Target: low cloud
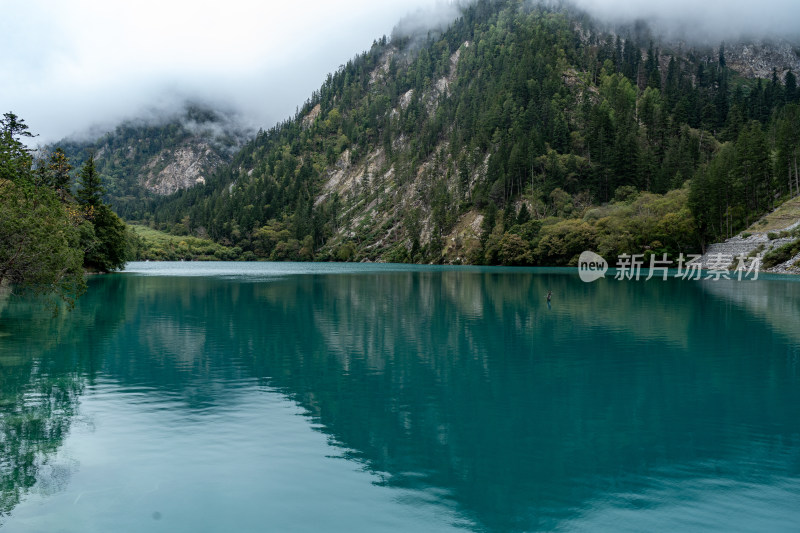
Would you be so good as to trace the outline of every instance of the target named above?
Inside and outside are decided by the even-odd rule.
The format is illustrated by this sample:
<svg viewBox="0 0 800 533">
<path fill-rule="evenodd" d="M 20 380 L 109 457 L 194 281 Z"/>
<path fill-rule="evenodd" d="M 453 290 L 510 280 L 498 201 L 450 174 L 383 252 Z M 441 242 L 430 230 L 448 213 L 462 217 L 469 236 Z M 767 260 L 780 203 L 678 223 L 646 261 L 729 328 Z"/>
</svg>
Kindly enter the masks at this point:
<svg viewBox="0 0 800 533">
<path fill-rule="evenodd" d="M 180 108 L 186 100 L 199 100 L 235 110 L 250 128 L 268 128 L 293 114 L 330 73 L 384 35 L 411 36 L 421 41 L 429 30 L 442 30 L 457 17 L 462 1 L 424 0 L 345 0 L 338 2 L 253 3 L 245 0 L 176 2 L 149 0 L 124 3 L 84 0 L 65 3 L 29 0 L 5 5 L 0 32 L 0 112 L 13 111 L 25 120 L 43 143 L 52 142 L 76 132 L 107 129 L 125 119 L 142 115 L 148 109 L 157 115 Z M 710 44 L 742 38 L 782 37 L 797 40 L 800 33 L 800 3 L 795 0 L 766 0 L 759 2 L 736 0 L 676 0 L 656 4 L 639 0 L 573 0 L 576 5 L 610 24 L 630 24 L 644 19 L 655 33 Z"/>
<path fill-rule="evenodd" d="M 415 39 L 425 39 L 429 32 L 443 32 L 460 14 L 463 8 L 468 4 L 470 0 L 460 1 L 439 1 L 432 5 L 423 7 L 409 13 L 399 20 L 393 29 L 391 35 L 392 39 L 400 39 L 408 37 Z"/>
<path fill-rule="evenodd" d="M 711 44 L 726 40 L 777 38 L 797 40 L 800 35 L 800 3 L 796 0 L 764 0 L 756 2 L 749 0 L 675 0 L 656 2 L 646 2 L 639 0 L 574 0 L 574 4 L 611 25 L 631 24 L 638 20 L 645 21 L 655 34 L 695 42 Z"/>
</svg>

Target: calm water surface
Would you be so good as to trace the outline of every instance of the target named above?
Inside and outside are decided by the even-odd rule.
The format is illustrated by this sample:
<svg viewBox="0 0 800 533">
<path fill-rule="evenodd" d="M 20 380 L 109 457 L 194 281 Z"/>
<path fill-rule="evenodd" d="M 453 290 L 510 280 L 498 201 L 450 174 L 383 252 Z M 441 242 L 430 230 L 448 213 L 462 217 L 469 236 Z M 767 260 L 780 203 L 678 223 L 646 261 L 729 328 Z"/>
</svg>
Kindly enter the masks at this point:
<svg viewBox="0 0 800 533">
<path fill-rule="evenodd" d="M 613 281 L 584 284 L 572 270 L 450 268 L 354 265 L 133 263 L 126 273 L 93 278 L 75 310 L 55 317 L 30 302 L 13 297 L 0 303 L 0 532 L 448 531 L 800 531 L 800 283 L 786 277 L 751 282 Z M 550 309 L 543 297 L 554 291 Z"/>
</svg>

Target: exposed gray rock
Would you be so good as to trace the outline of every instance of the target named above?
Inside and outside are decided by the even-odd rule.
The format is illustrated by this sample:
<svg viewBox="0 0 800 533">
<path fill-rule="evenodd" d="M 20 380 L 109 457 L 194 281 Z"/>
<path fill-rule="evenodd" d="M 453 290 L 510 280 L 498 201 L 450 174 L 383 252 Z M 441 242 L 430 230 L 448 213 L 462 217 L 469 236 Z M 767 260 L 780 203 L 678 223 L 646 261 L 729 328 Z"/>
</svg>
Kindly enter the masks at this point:
<svg viewBox="0 0 800 533">
<path fill-rule="evenodd" d="M 205 183 L 205 175 L 224 162 L 218 153 L 206 142 L 197 142 L 171 149 L 163 150 L 147 164 L 148 173 L 141 177 L 142 183 L 145 188 L 154 193 L 164 195 L 171 194 L 178 190 Z"/>
<path fill-rule="evenodd" d="M 771 78 L 773 68 L 777 69 L 778 74 L 781 80 L 789 69 L 796 73 L 800 73 L 800 47 L 784 40 L 761 40 L 753 42 L 726 44 L 725 53 L 728 66 L 748 78 Z"/>
<path fill-rule="evenodd" d="M 711 244 L 707 249 L 700 261 L 703 269 L 719 265 L 721 259 L 730 259 L 732 268 L 737 265 L 739 257 L 748 257 L 756 254 L 761 257 L 771 251 L 796 240 L 794 237 L 769 239 L 767 233 L 755 233 L 744 239 L 738 235 L 723 242 Z M 800 259 L 799 255 L 786 262 L 766 270 L 771 273 L 783 273 L 800 274 L 800 269 L 790 266 Z M 790 231 L 800 226 L 799 221 L 781 231 Z"/>
<path fill-rule="evenodd" d="M 800 267 L 794 265 L 800 265 L 800 253 L 793 257 L 793 258 L 770 269 L 768 271 L 772 273 L 789 274 L 800 274 Z"/>
</svg>

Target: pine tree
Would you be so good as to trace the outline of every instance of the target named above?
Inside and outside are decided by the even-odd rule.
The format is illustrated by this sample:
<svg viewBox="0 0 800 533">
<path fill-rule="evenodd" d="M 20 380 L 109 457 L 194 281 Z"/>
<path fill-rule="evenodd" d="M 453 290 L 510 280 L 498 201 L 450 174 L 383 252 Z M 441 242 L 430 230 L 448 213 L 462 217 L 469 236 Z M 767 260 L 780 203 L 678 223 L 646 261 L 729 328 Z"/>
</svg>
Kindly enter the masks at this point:
<svg viewBox="0 0 800 533">
<path fill-rule="evenodd" d="M 785 88 L 784 90 L 786 103 L 793 103 L 797 101 L 798 94 L 797 89 L 797 80 L 795 75 L 790 68 L 785 76 L 785 83 L 784 81 Z"/>
<path fill-rule="evenodd" d="M 629 80 L 636 81 L 638 68 L 640 59 L 639 54 L 639 48 L 633 44 L 632 40 L 630 37 L 625 40 L 623 48 L 623 65 L 621 70 L 623 75 L 625 75 Z"/>
<path fill-rule="evenodd" d="M 714 121 L 714 125 L 719 131 L 723 128 L 727 120 L 729 109 L 729 93 L 728 72 L 724 67 L 720 69 L 718 80 L 717 89 L 714 101 L 715 114 Z M 722 57 L 720 61 L 724 65 L 724 60 Z"/>
<path fill-rule="evenodd" d="M 127 240 L 125 224 L 118 217 L 102 200 L 102 196 L 105 192 L 95 166 L 93 153 L 82 168 L 79 174 L 79 188 L 76 195 L 79 203 L 84 207 L 84 216 L 86 220 L 81 227 L 81 246 L 84 251 L 84 267 L 94 271 L 107 272 L 122 268 L 125 263 L 127 251 Z"/>
<path fill-rule="evenodd" d="M 658 50 L 653 48 L 652 40 L 649 45 L 647 60 L 645 64 L 645 71 L 647 87 L 658 89 L 661 89 L 661 78 L 659 68 L 659 62 L 658 58 L 659 54 Z"/>
<path fill-rule="evenodd" d="M 72 168 L 67 157 L 62 148 L 57 148 L 51 155 L 47 164 L 48 176 L 48 181 L 47 185 L 57 191 L 65 191 L 69 189 L 70 175 Z"/>
<path fill-rule="evenodd" d="M 28 180 L 33 180 L 30 171 L 33 162 L 29 152 L 21 139 L 34 137 L 28 130 L 28 126 L 12 112 L 4 114 L 0 122 L 0 179 L 12 181 L 19 183 Z"/>
<path fill-rule="evenodd" d="M 16 114 L 9 112 L 4 114 L 2 119 L 0 119 L 0 127 L 3 133 L 7 133 L 15 140 L 20 141 L 22 137 L 29 138 L 35 137 L 29 130 L 29 127 Z"/>
<path fill-rule="evenodd" d="M 99 203 L 93 211 L 93 218 L 91 222 L 86 222 L 81 228 L 81 242 L 84 249 L 84 267 L 94 271 L 105 272 L 121 269 L 125 265 L 127 253 L 127 242 L 126 227 L 124 223 L 107 205 Z"/>
<path fill-rule="evenodd" d="M 667 72 L 665 94 L 669 110 L 673 110 L 680 96 L 678 66 L 674 56 L 672 56 L 669 63 Z"/>
<path fill-rule="evenodd" d="M 623 58 L 623 50 L 620 37 L 617 34 L 614 49 L 614 63 L 617 72 L 622 72 Z"/>
<path fill-rule="evenodd" d="M 78 179 L 79 188 L 76 195 L 80 204 L 88 208 L 94 208 L 98 206 L 102 203 L 102 196 L 105 191 L 102 186 L 99 174 L 97 173 L 93 153 L 83 166 L 79 174 Z"/>
<path fill-rule="evenodd" d="M 800 118 L 800 106 L 791 103 L 785 107 L 776 125 L 776 144 L 777 152 L 775 160 L 775 174 L 781 190 L 785 190 L 781 183 L 783 181 L 782 176 L 786 176 L 786 183 L 790 196 L 800 195 L 800 178 L 798 171 L 798 160 L 800 156 L 800 134 L 796 126 Z"/>
</svg>

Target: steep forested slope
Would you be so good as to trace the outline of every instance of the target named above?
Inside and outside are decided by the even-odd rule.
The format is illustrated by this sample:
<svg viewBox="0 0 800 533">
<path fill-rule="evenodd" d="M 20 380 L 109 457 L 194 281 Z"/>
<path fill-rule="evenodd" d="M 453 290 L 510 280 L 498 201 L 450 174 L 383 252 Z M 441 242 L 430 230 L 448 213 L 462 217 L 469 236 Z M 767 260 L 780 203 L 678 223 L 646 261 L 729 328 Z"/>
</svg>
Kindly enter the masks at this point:
<svg viewBox="0 0 800 533">
<path fill-rule="evenodd" d="M 186 103 L 179 112 L 163 114 L 160 118 L 129 120 L 95 140 L 86 141 L 67 138 L 46 149 L 61 147 L 75 167 L 84 163 L 93 152 L 97 170 L 106 189 L 106 198 L 120 215 L 127 218 L 140 218 L 144 215 L 143 200 L 149 197 L 168 194 L 204 181 L 219 166 L 231 161 L 233 155 L 252 134 L 233 117 L 202 104 Z"/>
<path fill-rule="evenodd" d="M 480 1 L 470 4 L 445 32 L 382 39 L 329 77 L 293 118 L 259 134 L 203 184 L 154 202 L 148 222 L 161 228 L 205 234 L 251 258 L 369 260 L 522 264 L 569 264 L 584 249 L 593 248 L 604 254 L 674 252 L 699 249 L 708 240 L 733 234 L 781 199 L 800 191 L 795 161 L 800 148 L 796 79 L 791 71 L 774 71 L 771 80 L 744 79 L 727 66 L 723 47 L 713 50 L 675 48 L 653 40 L 646 30 L 607 32 L 579 11 L 514 1 Z"/>
</svg>

